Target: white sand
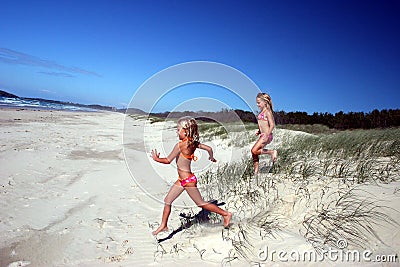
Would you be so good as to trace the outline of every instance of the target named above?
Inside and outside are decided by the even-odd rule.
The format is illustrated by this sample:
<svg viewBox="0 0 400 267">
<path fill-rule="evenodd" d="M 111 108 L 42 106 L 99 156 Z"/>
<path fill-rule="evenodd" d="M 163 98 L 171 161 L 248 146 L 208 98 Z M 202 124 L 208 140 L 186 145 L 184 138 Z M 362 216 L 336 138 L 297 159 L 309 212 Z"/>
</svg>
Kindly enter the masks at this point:
<svg viewBox="0 0 400 267">
<path fill-rule="evenodd" d="M 174 166 L 162 166 L 151 161 L 148 156 L 149 149 L 156 148 L 165 156 L 176 142 L 174 125 L 149 124 L 143 133 L 145 121 L 129 119 L 130 126 L 125 141 L 127 145 L 123 147 L 123 139 L 125 115 L 117 113 L 87 113 L 2 109 L 0 113 L 1 136 L 0 149 L 0 164 L 1 168 L 0 189 L 0 266 L 189 266 L 218 266 L 229 261 L 229 256 L 234 255 L 232 242 L 222 237 L 238 234 L 238 224 L 234 225 L 230 231 L 222 230 L 222 224 L 210 225 L 193 225 L 190 229 L 179 232 L 159 245 L 151 233 L 160 221 L 163 206 L 161 201 L 176 176 Z M 309 209 L 295 198 L 289 189 L 290 185 L 282 186 L 282 204 L 279 217 L 287 220 L 287 228 L 277 234 L 275 238 L 260 238 L 259 231 L 252 231 L 251 224 L 244 223 L 246 219 L 237 214 L 235 222 L 243 221 L 243 227 L 249 231 L 249 250 L 254 252 L 254 260 L 265 245 L 276 250 L 312 250 L 311 246 L 298 231 L 298 225 Z M 376 244 L 378 251 L 390 253 L 399 252 L 400 236 L 398 229 L 383 227 L 376 229 L 386 245 Z M 251 146 L 233 150 L 219 140 L 208 143 L 215 149 L 215 158 L 219 159 L 219 164 L 239 159 Z M 393 192 L 400 184 L 396 183 L 390 185 L 365 188 L 388 202 L 394 209 L 399 209 L 399 194 Z M 170 231 L 159 235 L 162 239 L 180 227 L 179 213 L 183 208 L 174 208 L 169 221 Z M 205 155 L 198 153 L 199 159 L 197 172 L 201 172 L 210 167 Z M 250 266 L 250 262 L 240 259 L 231 262 L 232 266 Z M 192 206 L 190 200 L 183 194 L 177 204 Z M 272 266 L 291 265 L 277 261 Z M 140 187 L 151 190 L 151 196 L 143 191 Z M 398 213 L 392 213 L 397 222 L 400 218 Z M 192 207 L 192 211 L 199 211 L 198 207 Z M 127 164 L 124 159 L 125 155 L 129 158 Z M 335 262 L 324 264 L 334 266 Z M 265 262 L 269 267 L 271 262 Z"/>
</svg>

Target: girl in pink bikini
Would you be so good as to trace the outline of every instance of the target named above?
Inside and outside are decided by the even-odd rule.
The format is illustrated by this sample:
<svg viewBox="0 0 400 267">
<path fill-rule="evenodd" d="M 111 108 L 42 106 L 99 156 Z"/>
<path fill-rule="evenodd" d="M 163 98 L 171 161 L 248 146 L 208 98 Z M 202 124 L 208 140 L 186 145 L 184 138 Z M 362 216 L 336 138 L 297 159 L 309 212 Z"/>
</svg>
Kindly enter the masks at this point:
<svg viewBox="0 0 400 267">
<path fill-rule="evenodd" d="M 254 167 L 254 173 L 258 175 L 259 167 L 259 155 L 264 154 L 269 154 L 274 162 L 276 161 L 277 157 L 277 151 L 264 149 L 265 145 L 269 144 L 273 138 L 272 132 L 275 126 L 273 115 L 273 107 L 272 103 L 271 98 L 268 94 L 264 93 L 258 93 L 256 97 L 256 101 L 257 105 L 260 110 L 258 117 L 258 123 L 259 129 L 256 135 L 260 135 L 259 139 L 255 143 L 251 150 Z"/>
<path fill-rule="evenodd" d="M 171 153 L 166 158 L 159 158 L 160 154 L 155 149 L 151 151 L 152 158 L 157 162 L 165 164 L 170 164 L 175 158 L 178 174 L 178 180 L 173 185 L 164 200 L 165 205 L 163 211 L 161 224 L 152 234 L 156 235 L 160 232 L 168 230 L 167 224 L 171 209 L 172 202 L 185 190 L 198 207 L 220 214 L 223 218 L 224 228 L 229 226 L 232 215 L 231 213 L 218 207 L 217 205 L 210 203 L 204 201 L 197 187 L 197 178 L 191 171 L 191 162 L 198 160 L 194 155 L 194 151 L 198 148 L 208 152 L 210 161 L 216 162 L 213 156 L 213 151 L 211 147 L 200 143 L 197 123 L 194 118 L 184 117 L 179 120 L 177 124 L 177 133 L 180 141 L 174 147 Z"/>
</svg>

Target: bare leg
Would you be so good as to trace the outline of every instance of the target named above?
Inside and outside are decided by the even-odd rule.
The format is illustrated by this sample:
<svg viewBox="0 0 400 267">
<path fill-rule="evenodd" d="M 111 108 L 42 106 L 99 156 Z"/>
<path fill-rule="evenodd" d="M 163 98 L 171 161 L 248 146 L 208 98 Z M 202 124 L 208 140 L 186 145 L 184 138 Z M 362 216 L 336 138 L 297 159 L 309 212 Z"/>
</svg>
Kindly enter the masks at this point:
<svg viewBox="0 0 400 267">
<path fill-rule="evenodd" d="M 166 231 L 168 230 L 167 223 L 171 210 L 171 205 L 165 204 L 164 207 L 162 217 L 162 221 L 160 225 L 156 230 L 151 233 L 154 235 L 156 235 L 161 232 Z"/>
<path fill-rule="evenodd" d="M 259 158 L 258 156 L 262 154 L 268 154 L 270 155 L 273 162 L 276 162 L 277 158 L 277 152 L 276 150 L 272 150 L 264 149 L 265 145 L 269 144 L 270 143 L 272 139 L 267 139 L 264 137 L 260 137 L 260 138 L 254 145 L 251 150 L 254 166 L 255 174 L 258 174 L 259 166 L 258 161 L 259 163 Z"/>
<path fill-rule="evenodd" d="M 171 188 L 164 200 L 165 203 L 162 216 L 162 220 L 160 225 L 156 230 L 151 233 L 154 235 L 156 235 L 161 232 L 164 231 L 168 230 L 168 229 L 167 225 L 169 216 L 171 212 L 171 207 L 172 203 L 184 190 L 184 188 L 180 186 L 178 180 Z"/>
<path fill-rule="evenodd" d="M 212 203 L 208 203 L 201 206 L 202 208 L 210 211 L 222 215 L 224 219 L 224 224 L 223 222 L 224 227 L 228 227 L 229 226 L 232 215 L 232 213 L 227 211 L 220 208 L 216 205 Z"/>
<path fill-rule="evenodd" d="M 191 198 L 196 204 L 197 205 L 202 208 L 218 214 L 222 216 L 223 216 L 224 222 L 224 227 L 228 227 L 229 226 L 232 215 L 233 214 L 229 212 L 220 208 L 216 205 L 212 203 L 205 202 L 202 197 L 196 185 L 196 183 L 191 183 L 187 185 L 189 186 L 185 186 L 185 189 Z"/>
<path fill-rule="evenodd" d="M 253 153 L 253 149 L 251 152 L 251 156 L 253 160 L 254 172 L 255 176 L 258 173 L 258 169 L 260 165 L 259 163 L 260 159 L 259 159 L 258 155 Z"/>
<path fill-rule="evenodd" d="M 254 169 L 254 175 L 257 175 L 259 171 L 259 155 L 262 154 L 263 147 L 263 143 L 258 140 L 252 148 L 251 150 L 253 163 Z"/>
<path fill-rule="evenodd" d="M 277 158 L 277 150 L 269 150 L 263 149 L 262 154 L 268 154 L 270 155 L 273 162 L 276 162 Z"/>
</svg>

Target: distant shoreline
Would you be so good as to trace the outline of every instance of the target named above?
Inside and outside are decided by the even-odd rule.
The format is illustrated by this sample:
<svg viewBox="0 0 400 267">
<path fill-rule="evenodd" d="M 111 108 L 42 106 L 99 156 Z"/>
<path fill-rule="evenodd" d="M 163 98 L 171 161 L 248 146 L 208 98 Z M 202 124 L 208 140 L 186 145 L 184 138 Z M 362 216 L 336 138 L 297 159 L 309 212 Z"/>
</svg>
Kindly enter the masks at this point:
<svg viewBox="0 0 400 267">
<path fill-rule="evenodd" d="M 112 111 L 117 111 L 116 107 L 104 106 L 96 104 L 82 104 L 62 101 L 45 99 L 41 98 L 36 98 L 22 97 L 0 90 L 0 107 L 32 108 L 42 109 L 49 110 L 68 110 L 95 111 L 99 110 Z"/>
<path fill-rule="evenodd" d="M 0 105 L 0 110 L 22 111 L 26 110 L 33 111 L 38 111 L 59 112 L 63 112 L 80 113 L 78 112 L 87 113 L 96 113 L 109 112 L 111 111 L 101 110 L 95 110 L 75 109 L 58 109 L 42 107 L 30 106 L 32 107 L 27 106 L 21 107 L 12 106 Z"/>
</svg>

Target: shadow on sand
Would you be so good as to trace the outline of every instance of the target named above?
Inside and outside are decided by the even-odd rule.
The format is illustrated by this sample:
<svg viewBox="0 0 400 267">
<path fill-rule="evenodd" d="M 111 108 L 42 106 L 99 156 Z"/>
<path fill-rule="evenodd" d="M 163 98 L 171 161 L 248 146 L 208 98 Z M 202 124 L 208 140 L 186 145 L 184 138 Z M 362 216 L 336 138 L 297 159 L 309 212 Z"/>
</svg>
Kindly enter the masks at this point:
<svg viewBox="0 0 400 267">
<path fill-rule="evenodd" d="M 186 215 L 185 213 L 180 213 L 181 218 L 181 226 L 172 232 L 166 237 L 164 238 L 158 239 L 156 240 L 160 243 L 166 240 L 170 239 L 176 234 L 182 231 L 182 230 L 190 228 L 193 225 L 199 223 L 206 223 L 210 221 L 209 215 L 212 213 L 209 210 L 201 209 L 202 210 L 193 216 Z M 225 204 L 225 202 L 218 203 L 218 201 L 217 200 L 213 200 L 209 202 L 212 203 L 218 206 L 221 206 Z"/>
</svg>

